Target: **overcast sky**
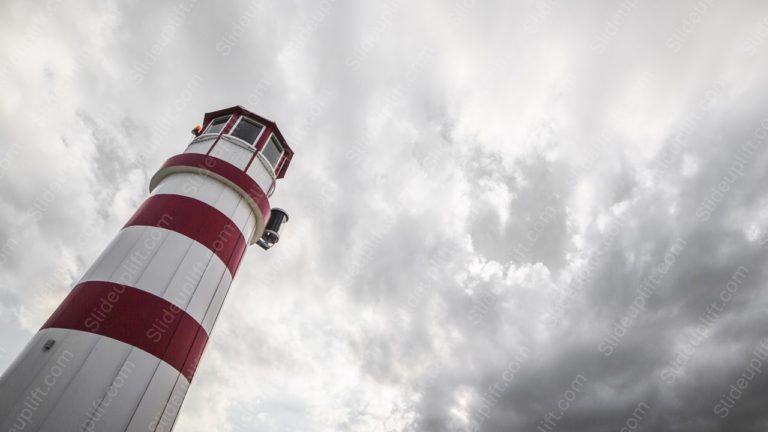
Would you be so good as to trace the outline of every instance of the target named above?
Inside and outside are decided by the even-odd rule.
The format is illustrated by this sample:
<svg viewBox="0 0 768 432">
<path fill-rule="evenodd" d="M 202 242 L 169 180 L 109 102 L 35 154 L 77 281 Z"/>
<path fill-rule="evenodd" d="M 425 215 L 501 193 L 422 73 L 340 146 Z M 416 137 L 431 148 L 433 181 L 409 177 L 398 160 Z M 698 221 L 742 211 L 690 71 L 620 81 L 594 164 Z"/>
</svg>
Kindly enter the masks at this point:
<svg viewBox="0 0 768 432">
<path fill-rule="evenodd" d="M 760 1 L 381 1 L 146 2 L 49 2 L 2 1 L 0 14 L 0 370 L 4 370 L 147 195 L 149 178 L 166 158 L 182 151 L 204 113 L 239 104 L 276 121 L 297 155 L 270 202 L 292 214 L 280 244 L 268 252 L 249 248 L 180 415 L 177 431 L 622 431 L 764 431 L 768 426 L 768 151 L 768 4 Z"/>
</svg>

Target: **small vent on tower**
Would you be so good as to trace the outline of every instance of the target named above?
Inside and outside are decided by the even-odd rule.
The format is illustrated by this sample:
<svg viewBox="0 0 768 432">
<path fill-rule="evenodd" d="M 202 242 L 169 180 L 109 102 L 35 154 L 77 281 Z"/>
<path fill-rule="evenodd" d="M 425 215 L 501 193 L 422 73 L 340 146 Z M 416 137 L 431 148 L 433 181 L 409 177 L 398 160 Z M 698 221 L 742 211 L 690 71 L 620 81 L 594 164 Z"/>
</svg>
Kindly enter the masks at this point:
<svg viewBox="0 0 768 432">
<path fill-rule="evenodd" d="M 44 344 L 42 350 L 43 352 L 47 352 L 48 351 L 55 345 L 56 341 L 53 339 L 48 339 Z"/>
<path fill-rule="evenodd" d="M 280 237 L 279 233 L 282 227 L 289 219 L 287 212 L 279 208 L 273 208 L 270 213 L 270 217 L 260 240 L 256 243 L 261 247 L 266 250 L 272 247 L 279 241 Z"/>
</svg>

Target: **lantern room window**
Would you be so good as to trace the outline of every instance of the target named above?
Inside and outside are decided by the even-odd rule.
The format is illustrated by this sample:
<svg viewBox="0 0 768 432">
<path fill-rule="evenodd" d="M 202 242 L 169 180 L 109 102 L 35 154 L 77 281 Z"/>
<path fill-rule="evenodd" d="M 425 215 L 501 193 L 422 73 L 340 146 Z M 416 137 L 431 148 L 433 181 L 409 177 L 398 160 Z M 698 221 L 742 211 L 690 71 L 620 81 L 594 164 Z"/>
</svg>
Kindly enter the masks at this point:
<svg viewBox="0 0 768 432">
<path fill-rule="evenodd" d="M 273 134 L 262 150 L 262 154 L 267 161 L 269 162 L 273 169 L 276 169 L 279 162 L 282 156 L 283 152 L 283 148 L 275 136 Z"/>
<path fill-rule="evenodd" d="M 222 116 L 212 120 L 206 129 L 204 133 L 208 134 L 209 133 L 213 134 L 217 134 L 221 132 L 221 131 L 227 123 L 230 117 L 231 116 Z"/>
<path fill-rule="evenodd" d="M 240 139 L 251 145 L 255 144 L 264 127 L 252 120 L 244 117 L 241 117 L 237 124 L 231 133 L 231 135 Z"/>
</svg>

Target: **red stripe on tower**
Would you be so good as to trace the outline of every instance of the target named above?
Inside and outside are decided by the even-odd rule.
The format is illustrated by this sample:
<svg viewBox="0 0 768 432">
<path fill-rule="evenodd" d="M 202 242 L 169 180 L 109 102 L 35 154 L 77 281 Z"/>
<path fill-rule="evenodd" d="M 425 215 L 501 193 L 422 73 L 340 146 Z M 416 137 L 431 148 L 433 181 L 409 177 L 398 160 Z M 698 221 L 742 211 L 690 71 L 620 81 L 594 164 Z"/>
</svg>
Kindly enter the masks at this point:
<svg viewBox="0 0 768 432">
<path fill-rule="evenodd" d="M 225 161 L 214 157 L 196 153 L 184 153 L 169 158 L 151 180 L 150 189 L 154 189 L 162 179 L 176 172 L 193 172 L 203 175 L 209 175 L 222 180 L 238 189 L 250 202 L 255 211 L 259 211 L 264 223 L 269 219 L 270 207 L 267 195 L 262 189 L 257 182 L 240 169 Z"/>
<path fill-rule="evenodd" d="M 74 288 L 41 329 L 50 328 L 61 328 L 87 332 L 111 338 L 128 344 L 149 353 L 171 365 L 191 381 L 198 363 L 208 339 L 208 335 L 199 323 L 179 307 L 157 296 L 136 288 L 110 282 L 95 281 L 81 283 Z"/>
<path fill-rule="evenodd" d="M 158 227 L 171 230 L 186 236 L 205 246 L 217 255 L 228 267 L 233 277 L 236 273 L 246 248 L 246 241 L 240 229 L 228 217 L 212 206 L 196 199 L 179 195 L 162 194 L 149 197 L 134 214 L 125 226 L 147 226 Z"/>
</svg>

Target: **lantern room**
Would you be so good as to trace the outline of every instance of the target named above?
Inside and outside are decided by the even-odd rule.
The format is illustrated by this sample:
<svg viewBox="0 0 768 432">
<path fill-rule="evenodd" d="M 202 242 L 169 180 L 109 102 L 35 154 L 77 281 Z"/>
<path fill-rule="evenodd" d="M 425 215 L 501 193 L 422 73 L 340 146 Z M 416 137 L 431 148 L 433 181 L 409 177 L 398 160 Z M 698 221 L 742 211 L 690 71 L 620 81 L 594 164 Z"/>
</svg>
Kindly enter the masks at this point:
<svg viewBox="0 0 768 432">
<path fill-rule="evenodd" d="M 184 153 L 202 153 L 225 161 L 242 170 L 256 182 L 269 197 L 274 192 L 276 180 L 284 177 L 293 155 L 293 151 L 288 145 L 275 123 L 240 106 L 237 106 L 205 114 L 203 124 L 192 132 L 196 135 Z"/>
</svg>

